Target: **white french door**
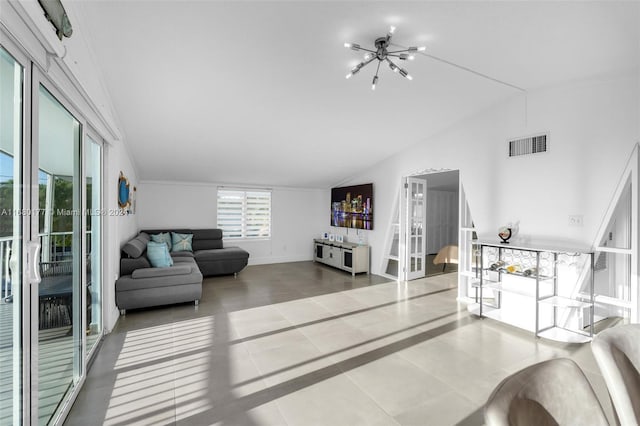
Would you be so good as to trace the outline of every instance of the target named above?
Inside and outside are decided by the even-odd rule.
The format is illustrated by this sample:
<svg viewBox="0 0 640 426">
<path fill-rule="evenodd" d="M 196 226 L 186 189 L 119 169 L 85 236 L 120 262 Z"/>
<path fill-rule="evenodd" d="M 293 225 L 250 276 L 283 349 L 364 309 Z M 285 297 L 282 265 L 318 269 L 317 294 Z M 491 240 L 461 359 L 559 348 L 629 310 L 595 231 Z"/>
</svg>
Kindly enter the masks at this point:
<svg viewBox="0 0 640 426">
<path fill-rule="evenodd" d="M 425 264 L 426 258 L 426 240 L 425 236 L 426 222 L 426 180 L 413 177 L 408 177 L 404 180 L 401 203 L 402 208 L 401 219 L 401 228 L 403 231 L 403 279 L 406 281 L 425 277 L 426 273 L 426 268 Z"/>
</svg>

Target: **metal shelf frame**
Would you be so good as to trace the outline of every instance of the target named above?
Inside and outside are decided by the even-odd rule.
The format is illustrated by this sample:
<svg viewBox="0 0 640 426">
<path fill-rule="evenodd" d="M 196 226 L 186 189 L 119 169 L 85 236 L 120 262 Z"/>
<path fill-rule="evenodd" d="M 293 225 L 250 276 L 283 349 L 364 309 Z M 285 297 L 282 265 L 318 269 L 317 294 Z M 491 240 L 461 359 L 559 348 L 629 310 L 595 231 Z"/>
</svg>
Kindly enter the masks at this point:
<svg viewBox="0 0 640 426">
<path fill-rule="evenodd" d="M 531 298 L 535 300 L 535 336 L 539 338 L 541 334 L 563 336 L 568 332 L 582 336 L 589 340 L 594 336 L 594 277 L 594 252 L 590 250 L 561 249 L 557 250 L 546 248 L 527 247 L 522 245 L 514 246 L 500 243 L 478 242 L 480 252 L 479 265 L 476 265 L 476 270 L 480 271 L 478 286 L 479 295 L 478 304 L 478 312 L 480 317 L 497 317 L 493 315 L 487 315 L 486 310 L 498 310 L 502 309 L 503 300 L 502 296 L 503 292 Z M 563 297 L 558 294 L 559 287 L 558 256 L 564 253 L 580 253 L 588 256 L 589 279 L 589 299 Z M 495 270 L 485 267 L 486 254 L 485 252 L 490 247 L 492 251 L 497 249 L 497 260 L 502 260 L 506 250 L 534 253 L 536 274 L 527 276 L 518 272 L 510 272 L 499 269 Z M 558 325 L 558 309 L 589 309 L 589 328 L 588 332 L 578 329 L 569 329 Z M 535 281 L 535 288 L 528 291 L 505 287 L 503 283 L 503 276 L 514 276 Z M 552 258 L 553 271 L 551 276 L 541 274 L 541 253 L 549 253 Z M 552 325 L 541 328 L 541 306 L 552 307 Z M 485 290 L 492 290 L 495 296 L 492 303 L 487 303 L 484 298 Z M 548 289 L 541 289 L 541 283 L 552 281 L 552 293 L 548 294 Z M 488 272 L 496 272 L 497 280 L 488 278 Z M 556 328 L 559 333 L 545 333 Z"/>
</svg>

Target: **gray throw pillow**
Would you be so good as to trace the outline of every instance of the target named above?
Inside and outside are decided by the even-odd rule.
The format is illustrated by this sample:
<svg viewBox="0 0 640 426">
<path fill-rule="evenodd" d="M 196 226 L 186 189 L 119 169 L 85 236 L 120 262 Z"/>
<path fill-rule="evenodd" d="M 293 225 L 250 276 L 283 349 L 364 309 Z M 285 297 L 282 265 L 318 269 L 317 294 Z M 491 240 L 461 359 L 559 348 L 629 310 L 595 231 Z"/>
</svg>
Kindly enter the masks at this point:
<svg viewBox="0 0 640 426">
<path fill-rule="evenodd" d="M 141 256 L 147 248 L 147 244 L 150 240 L 149 234 L 142 232 L 137 236 L 128 242 L 123 246 L 122 251 L 126 253 L 129 257 L 133 258 L 137 258 Z"/>
</svg>

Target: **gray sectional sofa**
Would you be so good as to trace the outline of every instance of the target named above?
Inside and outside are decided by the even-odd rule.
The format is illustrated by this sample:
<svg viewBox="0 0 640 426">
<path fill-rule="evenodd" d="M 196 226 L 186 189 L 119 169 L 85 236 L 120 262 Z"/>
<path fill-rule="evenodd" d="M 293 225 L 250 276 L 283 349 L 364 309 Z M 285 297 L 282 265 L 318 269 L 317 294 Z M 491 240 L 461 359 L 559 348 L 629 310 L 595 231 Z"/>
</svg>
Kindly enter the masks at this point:
<svg viewBox="0 0 640 426">
<path fill-rule="evenodd" d="M 123 246 L 120 264 L 120 276 L 116 283 L 116 304 L 123 315 L 127 309 L 132 309 L 193 301 L 197 304 L 201 297 L 203 276 L 238 274 L 248 263 L 249 253 L 237 247 L 223 247 L 222 233 L 221 229 L 163 229 L 161 230 L 144 230 Z M 193 235 L 192 246 L 193 252 L 183 251 L 170 253 L 173 260 L 173 267 L 152 267 L 146 255 L 146 249 L 152 235 L 164 232 L 173 232 Z"/>
</svg>

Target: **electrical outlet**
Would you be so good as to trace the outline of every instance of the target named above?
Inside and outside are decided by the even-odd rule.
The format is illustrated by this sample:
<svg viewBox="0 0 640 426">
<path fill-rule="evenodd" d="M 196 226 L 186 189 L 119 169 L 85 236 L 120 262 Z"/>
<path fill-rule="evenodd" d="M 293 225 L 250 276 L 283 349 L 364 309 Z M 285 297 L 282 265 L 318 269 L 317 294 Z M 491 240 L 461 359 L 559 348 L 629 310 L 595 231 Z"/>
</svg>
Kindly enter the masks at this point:
<svg viewBox="0 0 640 426">
<path fill-rule="evenodd" d="M 582 227 L 583 225 L 583 215 L 569 215 L 568 220 L 568 224 L 569 226 Z"/>
</svg>

